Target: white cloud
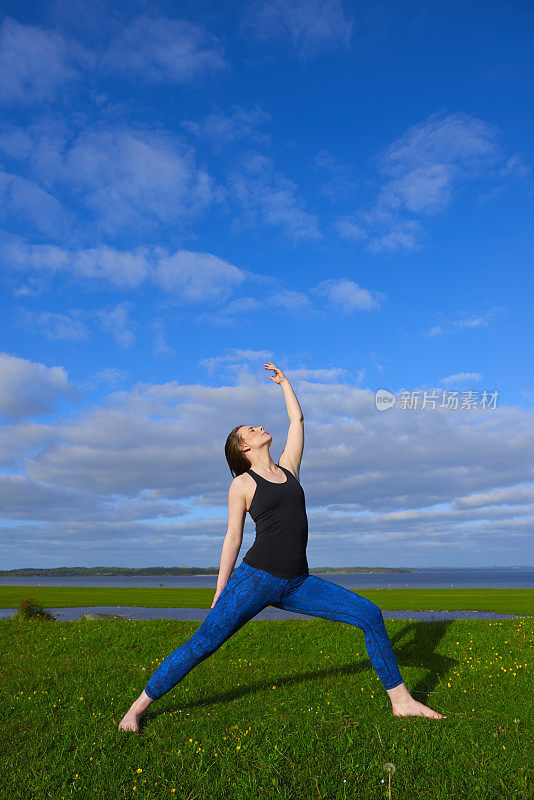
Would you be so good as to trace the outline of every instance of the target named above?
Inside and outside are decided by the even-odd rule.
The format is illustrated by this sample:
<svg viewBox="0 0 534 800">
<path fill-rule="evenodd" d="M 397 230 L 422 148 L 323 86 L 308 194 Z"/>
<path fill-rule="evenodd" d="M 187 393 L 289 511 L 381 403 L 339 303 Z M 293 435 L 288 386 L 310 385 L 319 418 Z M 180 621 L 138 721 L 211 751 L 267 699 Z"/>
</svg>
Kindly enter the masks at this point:
<svg viewBox="0 0 534 800">
<path fill-rule="evenodd" d="M 265 385 L 245 370 L 244 379 L 234 386 L 182 385 L 178 380 L 158 385 L 138 384 L 130 390 L 112 393 L 106 406 L 83 412 L 77 420 L 58 427 L 58 445 L 32 457 L 27 465 L 32 479 L 58 481 L 74 488 L 128 494 L 151 488 L 185 498 L 201 486 L 204 495 L 215 460 L 224 458 L 222 449 L 214 460 L 213 441 L 224 440 L 219 431 L 234 428 L 234 420 L 257 418 L 275 413 L 276 394 L 265 398 Z M 492 474 L 497 451 L 495 420 L 501 418 L 505 428 L 514 418 L 527 436 L 527 415 L 503 411 L 491 415 L 492 442 L 484 438 L 484 417 L 480 415 L 476 425 L 460 412 L 432 411 L 422 412 L 398 411 L 377 417 L 372 392 L 334 382 L 332 375 L 316 376 L 309 374 L 295 379 L 307 418 L 308 464 L 312 477 L 317 466 L 317 487 L 325 502 L 349 502 L 351 485 L 370 500 L 373 483 L 378 496 L 394 504 L 401 488 L 417 499 L 416 505 L 444 501 L 451 486 L 463 494 L 485 482 L 479 471 L 467 476 L 459 467 L 475 459 L 477 463 L 485 463 L 478 448 L 489 447 L 493 455 L 485 477 L 489 484 L 509 472 L 519 475 L 519 466 L 512 458 L 502 464 L 497 477 Z M 333 494 L 327 492 L 319 470 L 330 463 L 330 469 L 345 476 Z M 420 468 L 423 462 L 430 470 L 435 463 L 436 483 L 426 473 L 413 484 L 404 473 Z M 447 441 L 448 489 L 444 476 L 447 470 L 435 441 Z M 198 468 L 198 475 L 188 466 L 193 452 Z M 373 474 L 379 468 L 383 477 L 377 487 Z M 272 438 L 280 439 L 285 425 L 280 417 L 280 433 Z M 234 365 L 244 364 L 238 354 L 234 354 Z M 501 448 L 509 446 L 502 430 Z M 364 425 L 366 433 L 364 443 L 359 439 Z M 402 457 L 398 449 L 398 440 L 403 442 Z"/>
<path fill-rule="evenodd" d="M 54 340 L 80 341 L 88 339 L 90 332 L 89 328 L 83 320 L 84 312 L 78 309 L 74 309 L 67 314 L 54 312 L 42 311 L 33 312 L 24 308 L 18 310 L 19 318 L 19 324 L 21 323 L 27 328 L 34 328 L 48 338 Z"/>
<path fill-rule="evenodd" d="M 438 166 L 468 170 L 481 169 L 485 171 L 489 164 L 495 163 L 500 156 L 495 140 L 499 134 L 499 129 L 495 126 L 463 113 L 448 114 L 444 112 L 433 113 L 426 121 L 411 126 L 406 133 L 390 145 L 378 158 L 384 173 L 394 178 L 403 177 L 423 166 Z"/>
<path fill-rule="evenodd" d="M 80 490 L 30 479 L 22 475 L 0 473 L 0 504 L 4 518 L 15 520 L 27 520 L 52 521 L 64 524 L 66 519 L 76 519 L 81 526 L 95 524 L 97 530 L 102 528 L 105 522 L 115 523 L 123 536 L 125 524 L 144 518 L 173 516 L 178 517 L 187 513 L 177 504 L 163 501 L 153 502 L 147 498 L 141 503 L 124 498 L 119 506 L 109 498 L 92 495 Z"/>
<path fill-rule="evenodd" d="M 440 383 L 445 385 L 452 384 L 456 384 L 460 382 L 464 382 L 469 381 L 479 383 L 482 379 L 482 375 L 479 373 L 470 373 L 462 372 L 447 376 L 440 379 Z"/>
<path fill-rule="evenodd" d="M 5 125 L 0 132 L 0 149 L 16 161 L 28 177 L 10 176 L 9 181 L 24 182 L 24 191 L 18 190 L 21 198 L 15 203 L 12 189 L 5 189 L 12 219 L 26 216 L 35 225 L 44 226 L 45 232 L 70 231 L 83 218 L 84 236 L 91 230 L 93 239 L 126 231 L 137 238 L 153 233 L 155 228 L 169 225 L 187 232 L 192 223 L 213 204 L 221 204 L 226 211 L 231 202 L 234 232 L 259 225 L 280 228 L 288 239 L 295 241 L 321 238 L 317 217 L 305 210 L 296 184 L 277 170 L 271 157 L 255 151 L 240 154 L 230 168 L 226 186 L 218 185 L 203 166 L 197 164 L 195 152 L 180 135 L 164 131 L 134 129 L 122 123 L 112 126 L 88 126 L 77 133 L 55 120 L 44 120 L 26 128 Z M 239 123 L 237 118 L 227 133 L 226 142 L 230 140 Z M 68 211 L 57 198 L 73 198 Z"/>
<path fill-rule="evenodd" d="M 155 356 L 162 357 L 168 357 L 176 354 L 176 352 L 173 348 L 169 346 L 165 338 L 165 333 L 162 320 L 155 320 L 152 325 L 154 335 L 153 342 L 153 351 Z"/>
<path fill-rule="evenodd" d="M 399 220 L 392 223 L 391 227 L 387 232 L 380 234 L 376 234 L 370 238 L 367 247 L 368 250 L 373 253 L 383 253 L 392 252 L 401 249 L 410 251 L 420 249 L 421 245 L 421 236 L 422 226 L 418 221 L 412 220 Z"/>
<path fill-rule="evenodd" d="M 55 410 L 60 397 L 75 401 L 79 396 L 79 390 L 69 382 L 66 370 L 61 366 L 49 367 L 41 363 L 37 363 L 6 353 L 0 353 L 0 414 L 16 419 L 37 415 L 48 414 Z"/>
<path fill-rule="evenodd" d="M 442 326 L 438 325 L 436 325 L 428 332 L 428 336 L 432 337 L 440 335 L 444 332 Z"/>
<path fill-rule="evenodd" d="M 198 120 L 188 120 L 180 123 L 183 128 L 199 138 L 208 140 L 213 148 L 221 150 L 238 141 L 250 140 L 259 145 L 267 146 L 270 142 L 270 135 L 257 130 L 263 125 L 271 121 L 273 117 L 261 108 L 256 102 L 251 108 L 247 109 L 237 105 L 233 105 L 230 111 L 226 113 L 218 107 L 211 113 Z"/>
<path fill-rule="evenodd" d="M 310 313 L 312 310 L 312 304 L 309 297 L 305 293 L 291 290 L 279 290 L 268 297 L 266 301 L 270 311 L 279 311 L 293 315 L 303 312 Z"/>
<path fill-rule="evenodd" d="M 6 267 L 16 272 L 46 274 L 61 276 L 61 280 L 82 281 L 90 280 L 124 289 L 135 289 L 150 282 L 185 302 L 202 304 L 206 301 L 224 301 L 236 290 L 250 273 L 213 254 L 183 250 L 170 253 L 160 246 L 138 248 L 123 251 L 103 245 L 98 247 L 76 250 L 70 250 L 56 245 L 30 244 L 16 236 L 8 237 L 0 238 L 0 257 Z"/>
<path fill-rule="evenodd" d="M 194 150 L 185 142 L 183 136 L 170 132 L 129 127 L 125 122 L 107 126 L 89 125 L 76 132 L 65 123 L 52 118 L 30 125 L 23 132 L 19 127 L 4 125 L 0 135 L 0 149 L 19 162 L 25 177 L 15 175 L 5 176 L 11 196 L 17 190 L 20 200 L 10 199 L 13 216 L 22 213 L 41 225 L 46 214 L 52 213 L 60 218 L 55 224 L 56 230 L 62 215 L 73 225 L 77 215 L 82 215 L 84 228 L 93 223 L 99 232 L 109 234 L 126 230 L 146 233 L 158 225 L 179 225 L 184 227 L 213 202 L 222 199 L 225 190 L 217 186 L 204 168 L 197 166 Z M 68 215 L 58 197 L 72 199 Z M 10 188 L 17 179 L 21 187 Z"/>
<path fill-rule="evenodd" d="M 210 367 L 226 369 L 233 382 L 214 386 L 188 385 L 177 380 L 158 385 L 138 383 L 129 390 L 111 393 L 103 406 L 83 410 L 77 417 L 58 421 L 50 428 L 42 449 L 34 447 L 44 433 L 14 425 L 9 432 L 12 452 L 23 453 L 22 443 L 32 448 L 24 461 L 24 473 L 0 479 L 6 519 L 44 520 L 45 524 L 2 529 L 8 549 L 50 543 L 53 553 L 75 553 L 93 546 L 100 556 L 102 543 L 114 540 L 118 552 L 135 557 L 134 543 L 142 540 L 159 558 L 171 559 L 178 541 L 187 549 L 188 559 L 196 559 L 202 539 L 203 563 L 217 563 L 224 531 L 228 485 L 231 479 L 224 457 L 225 435 L 237 424 L 268 424 L 273 436 L 273 456 L 282 451 L 288 423 L 280 408 L 277 387 L 266 387 L 263 366 L 255 366 L 272 354 L 237 350 L 215 360 Z M 530 458 L 533 442 L 532 412 L 503 407 L 491 411 L 399 410 L 376 414 L 373 392 L 339 381 L 340 371 L 283 368 L 299 395 L 306 419 L 306 445 L 301 475 L 306 492 L 310 529 L 309 562 L 318 564 L 361 549 L 376 553 L 377 542 L 395 546 L 395 555 L 429 547 L 479 551 L 482 542 L 497 553 L 503 536 L 515 538 L 520 549 L 532 526 L 532 487 L 524 483 L 534 481 Z M 184 516 L 178 523 L 162 523 L 157 517 Z M 244 546 L 253 538 L 252 525 L 246 526 Z M 0 451 L 13 460 L 3 441 L 0 435 Z"/>
<path fill-rule="evenodd" d="M 317 382 L 323 386 L 329 383 L 335 383 L 340 382 L 343 377 L 347 375 L 347 370 L 339 367 L 315 368 L 300 367 L 302 368 L 294 368 L 290 369 L 292 382 L 301 381 Z"/>
<path fill-rule="evenodd" d="M 506 307 L 499 305 L 481 312 L 463 311 L 458 312 L 453 316 L 447 319 L 443 313 L 439 312 L 440 323 L 434 326 L 427 332 L 427 336 L 432 337 L 452 332 L 456 329 L 472 329 L 485 328 L 497 318 L 506 312 Z"/>
<path fill-rule="evenodd" d="M 115 70 L 128 77 L 145 82 L 167 82 L 187 84 L 211 72 L 227 71 L 229 67 L 224 58 L 222 48 L 215 37 L 202 27 L 186 20 L 172 19 L 161 16 L 143 14 L 130 22 L 114 37 L 101 61 L 101 68 Z"/>
<path fill-rule="evenodd" d="M 69 267 L 81 278 L 108 281 L 121 288 L 130 289 L 136 288 L 144 282 L 149 275 L 151 267 L 151 253 L 148 247 L 139 247 L 132 250 L 121 251 L 105 245 L 81 250 L 73 252 Z"/>
<path fill-rule="evenodd" d="M 60 34 L 34 26 L 23 24 L 8 16 L 3 19 L 0 34 L 0 103 L 20 105 L 49 102 L 55 98 L 59 88 L 79 77 L 78 71 L 69 64 L 68 47 Z"/>
<path fill-rule="evenodd" d="M 199 361 L 199 366 L 203 367 L 207 370 L 209 375 L 213 376 L 217 371 L 221 372 L 225 371 L 232 373 L 241 366 L 252 364 L 266 363 L 272 359 L 273 355 L 271 351 L 267 350 L 262 350 L 234 348 L 223 356 L 212 356 Z"/>
<path fill-rule="evenodd" d="M 498 489 L 488 492 L 474 493 L 467 497 L 460 498 L 452 503 L 450 507 L 459 509 L 470 508 L 482 508 L 490 506 L 506 505 L 509 506 L 519 506 L 534 503 L 534 486 L 517 486 L 512 488 Z"/>
<path fill-rule="evenodd" d="M 382 188 L 377 201 L 378 208 L 395 209 L 429 215 L 441 212 L 450 204 L 454 185 L 462 179 L 473 177 L 485 172 L 498 161 L 500 154 L 495 142 L 498 132 L 496 127 L 462 113 L 446 115 L 442 112 L 431 115 L 425 122 L 414 125 L 399 139 L 391 144 L 378 158 L 382 173 L 390 178 Z"/>
<path fill-rule="evenodd" d="M 499 174 L 504 177 L 508 177 L 509 176 L 520 179 L 526 177 L 531 171 L 531 169 L 522 163 L 517 153 L 506 160 L 505 165 L 499 170 Z"/>
<path fill-rule="evenodd" d="M 116 130 L 92 131 L 84 130 L 79 134 L 67 153 L 62 166 L 62 179 L 82 190 L 85 205 L 90 208 L 104 230 L 113 231 L 126 227 L 140 226 L 144 228 L 146 219 L 166 223 L 178 222 L 199 212 L 211 202 L 213 193 L 212 180 L 204 169 L 196 167 L 193 151 L 184 145 L 174 135 L 149 131 Z"/>
<path fill-rule="evenodd" d="M 69 219 L 68 213 L 54 196 L 34 182 L 23 177 L 0 170 L 0 220 L 6 227 L 14 222 L 18 227 L 26 225 L 30 232 L 58 236 L 68 231 Z"/>
<path fill-rule="evenodd" d="M 240 209 L 241 214 L 233 219 L 233 228 L 238 230 L 242 227 L 253 228 L 260 226 L 280 227 L 286 237 L 294 241 L 317 239 L 322 237 L 318 227 L 317 217 L 304 209 L 298 197 L 296 184 L 277 171 L 271 158 L 260 153 L 250 153 L 243 156 L 239 165 L 230 172 L 228 183 L 230 195 Z"/>
<path fill-rule="evenodd" d="M 443 213 L 449 206 L 460 187 L 468 181 L 476 179 L 498 179 L 500 174 L 514 175 L 522 170 L 509 158 L 505 172 L 499 167 L 504 157 L 496 141 L 500 132 L 497 127 L 466 114 L 441 111 L 431 115 L 427 120 L 414 125 L 375 158 L 382 177 L 375 203 L 350 215 L 339 217 L 334 226 L 342 237 L 350 241 L 365 240 L 368 251 L 376 253 L 418 249 L 422 246 L 423 226 L 417 216 L 430 217 Z"/>
<path fill-rule="evenodd" d="M 26 330 L 37 331 L 48 339 L 75 341 L 87 340 L 97 328 L 111 334 L 121 348 L 131 347 L 136 341 L 135 336 L 131 329 L 133 323 L 128 313 L 133 309 L 133 304 L 126 300 L 114 306 L 108 306 L 103 308 L 83 309 L 73 309 L 68 313 L 62 313 L 43 311 L 32 311 L 22 307 L 18 309 L 16 324 Z"/>
<path fill-rule="evenodd" d="M 256 313 L 259 314 L 265 310 L 267 301 L 265 299 L 259 300 L 255 297 L 242 295 L 234 299 L 226 302 L 220 307 L 214 310 L 210 308 L 208 311 L 202 312 L 197 315 L 197 322 L 201 324 L 220 326 L 235 326 L 244 315 Z"/>
<path fill-rule="evenodd" d="M 164 290 L 174 293 L 185 301 L 197 303 L 213 301 L 224 301 L 243 281 L 245 276 L 241 270 L 228 262 L 211 254 L 181 250 L 173 255 L 163 256 L 159 259 L 154 272 L 154 279 L 158 286 Z"/>
<path fill-rule="evenodd" d="M 378 309 L 385 298 L 383 293 L 371 291 L 363 288 L 357 283 L 351 280 L 342 278 L 340 279 L 328 279 L 319 283 L 312 291 L 326 298 L 331 307 L 344 312 L 349 312 L 374 309 Z"/>
<path fill-rule="evenodd" d="M 30 421 L 5 423 L 0 426 L 0 465 L 5 468 L 19 468 L 29 453 L 38 451 L 48 441 L 54 437 L 54 429 L 47 425 Z M 16 393 L 17 387 L 12 388 L 12 394 Z M 10 399 L 10 404 L 17 401 Z"/>
<path fill-rule="evenodd" d="M 312 158 L 312 165 L 317 171 L 327 176 L 317 187 L 333 203 L 344 203 L 353 198 L 359 186 L 359 184 L 354 175 L 355 169 L 353 165 L 343 162 L 336 158 L 328 150 L 321 150 Z"/>
<path fill-rule="evenodd" d="M 76 39 L 68 39 L 58 31 L 22 23 L 8 16 L 4 18 L 0 32 L 0 103 L 12 105 L 42 104 L 64 99 L 62 94 L 67 86 L 80 80 L 87 71 L 107 77 L 109 72 L 120 73 L 122 77 L 139 82 L 191 84 L 211 73 L 229 72 L 230 68 L 224 57 L 223 48 L 216 38 L 203 27 L 184 20 L 167 18 L 153 14 L 143 14 L 118 27 L 115 19 L 106 19 L 106 9 L 97 9 L 107 36 L 112 30 L 110 42 L 103 48 L 88 49 Z M 78 10 L 84 17 L 95 13 L 94 4 Z M 79 33 L 88 33 L 86 23 Z"/>
<path fill-rule="evenodd" d="M 398 178 L 391 180 L 381 191 L 378 202 L 387 208 L 402 208 L 414 213 L 433 214 L 444 210 L 450 202 L 452 195 L 451 186 L 453 175 L 453 170 L 442 164 L 427 164 L 414 169 L 409 173 Z"/>
<path fill-rule="evenodd" d="M 248 7 L 243 20 L 243 28 L 246 35 L 252 34 L 257 40 L 269 42 L 274 39 L 289 39 L 300 60 L 304 62 L 324 53 L 349 49 L 354 23 L 346 17 L 340 0 L 257 0 Z"/>
<path fill-rule="evenodd" d="M 115 388 L 120 383 L 124 381 L 128 376 L 128 372 L 117 367 L 104 367 L 92 374 L 86 377 L 84 381 L 84 386 L 90 389 L 96 388 L 99 384 L 103 383 Z"/>
<path fill-rule="evenodd" d="M 147 248 L 136 248 L 132 250 L 121 251 L 105 245 L 86 249 L 70 250 L 61 246 L 49 244 L 31 244 L 17 236 L 5 236 L 0 238 L 0 254 L 5 268 L 15 272 L 35 274 L 46 276 L 61 276 L 61 280 L 92 280 L 110 284 L 122 288 L 134 289 L 142 284 L 150 275 L 154 254 Z"/>
<path fill-rule="evenodd" d="M 241 316 L 268 308 L 272 312 L 309 315 L 320 313 L 326 298 L 328 310 L 336 312 L 379 308 L 386 295 L 363 288 L 353 281 L 343 278 L 323 281 L 306 291 L 297 291 L 281 286 L 282 282 L 238 267 L 213 254 L 183 250 L 169 253 L 159 246 L 152 249 L 140 248 L 132 252 L 103 247 L 71 252 L 64 248 L 48 245 L 30 245 L 13 236 L 0 241 L 0 257 L 15 272 L 44 274 L 59 275 L 72 282 L 90 279 L 121 288 L 136 289 L 149 283 L 158 287 L 172 304 L 195 305 L 199 308 L 197 321 L 217 325 L 234 325 Z M 95 321 L 111 331 L 121 347 L 129 347 L 136 341 L 127 316 L 128 303 L 124 302 L 112 310 L 94 309 L 74 309 L 68 314 L 43 311 L 38 313 L 19 308 L 19 319 L 29 327 L 37 327 L 49 338 L 84 339 Z M 232 298 L 247 279 L 261 285 L 260 292 L 253 296 L 245 294 Z M 154 343 L 156 354 L 169 356 L 173 351 L 164 340 L 160 327 Z M 316 308 L 312 301 L 313 295 L 320 299 Z"/>
<path fill-rule="evenodd" d="M 135 336 L 130 329 L 132 322 L 129 316 L 129 311 L 133 308 L 133 304 L 127 301 L 123 301 L 116 306 L 97 310 L 93 312 L 97 317 L 103 330 L 111 333 L 119 346 L 123 348 L 131 347 L 136 341 Z"/>
<path fill-rule="evenodd" d="M 368 238 L 369 234 L 364 225 L 349 216 L 342 216 L 335 221 L 334 226 L 341 237 L 346 240 L 354 242 L 358 242 Z"/>
<path fill-rule="evenodd" d="M 467 314 L 456 320 L 454 322 L 455 327 L 462 328 L 473 328 L 486 327 L 500 312 L 504 310 L 502 306 L 497 306 L 483 313 Z"/>
</svg>

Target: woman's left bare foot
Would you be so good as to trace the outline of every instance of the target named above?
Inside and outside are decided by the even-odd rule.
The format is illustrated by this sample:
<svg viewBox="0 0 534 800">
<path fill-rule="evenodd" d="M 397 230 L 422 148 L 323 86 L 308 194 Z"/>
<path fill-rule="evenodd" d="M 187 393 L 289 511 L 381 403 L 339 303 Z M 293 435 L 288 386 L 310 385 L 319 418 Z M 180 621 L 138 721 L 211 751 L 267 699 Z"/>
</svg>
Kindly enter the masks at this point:
<svg viewBox="0 0 534 800">
<path fill-rule="evenodd" d="M 440 713 L 435 711 L 429 707 L 410 697 L 410 699 L 397 705 L 393 705 L 392 709 L 395 716 L 423 716 L 437 719 L 446 718 L 445 716 Z"/>
<path fill-rule="evenodd" d="M 154 700 L 147 695 L 144 690 L 132 705 L 119 724 L 118 730 L 126 730 L 139 731 L 139 721 L 145 710 Z"/>
<path fill-rule="evenodd" d="M 119 724 L 118 730 L 130 730 L 138 732 L 139 730 L 139 722 L 142 712 L 135 712 L 134 710 L 130 709 L 125 715 Z"/>
</svg>

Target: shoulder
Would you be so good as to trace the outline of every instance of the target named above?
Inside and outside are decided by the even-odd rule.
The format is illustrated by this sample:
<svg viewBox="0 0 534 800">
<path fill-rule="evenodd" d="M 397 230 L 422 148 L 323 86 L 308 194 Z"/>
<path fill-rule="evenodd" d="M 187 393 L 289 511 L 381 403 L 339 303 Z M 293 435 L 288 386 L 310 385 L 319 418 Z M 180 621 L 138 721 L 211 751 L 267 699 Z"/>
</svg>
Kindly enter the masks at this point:
<svg viewBox="0 0 534 800">
<path fill-rule="evenodd" d="M 255 483 L 252 477 L 247 472 L 234 477 L 230 485 L 228 493 L 228 500 L 229 508 L 239 508 L 241 513 L 245 513 L 250 504 L 250 499 L 254 492 L 255 488 Z"/>
<path fill-rule="evenodd" d="M 229 495 L 237 495 L 246 493 L 247 489 L 250 487 L 251 483 L 254 484 L 254 481 L 251 475 L 246 472 L 233 478 L 229 488 Z"/>
</svg>

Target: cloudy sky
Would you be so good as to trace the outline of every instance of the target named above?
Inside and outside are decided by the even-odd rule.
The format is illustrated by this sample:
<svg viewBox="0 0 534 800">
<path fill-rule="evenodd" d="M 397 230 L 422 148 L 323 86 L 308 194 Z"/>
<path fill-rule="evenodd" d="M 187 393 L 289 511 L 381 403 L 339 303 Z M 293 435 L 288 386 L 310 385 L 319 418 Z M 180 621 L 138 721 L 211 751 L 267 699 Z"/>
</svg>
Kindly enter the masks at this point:
<svg viewBox="0 0 534 800">
<path fill-rule="evenodd" d="M 238 424 L 264 425 L 272 434 L 275 461 L 283 451 L 288 422 L 282 389 L 269 380 L 262 363 L 271 360 L 285 371 L 305 414 L 306 439 L 300 476 L 307 498 L 310 566 L 493 566 L 533 564 L 534 455 L 532 345 L 534 163 L 532 106 L 534 9 L 526 2 L 359 2 L 335 0 L 266 0 L 164 3 L 61 0 L 46 3 L 4 0 L 0 31 L 0 250 L 2 300 L 0 358 L 0 530 L 2 567 L 218 565 L 227 522 L 227 493 L 232 478 L 224 457 L 225 436 Z M 393 408 L 377 408 L 376 391 L 391 392 Z M 255 537 L 248 514 L 240 560 Z"/>
</svg>

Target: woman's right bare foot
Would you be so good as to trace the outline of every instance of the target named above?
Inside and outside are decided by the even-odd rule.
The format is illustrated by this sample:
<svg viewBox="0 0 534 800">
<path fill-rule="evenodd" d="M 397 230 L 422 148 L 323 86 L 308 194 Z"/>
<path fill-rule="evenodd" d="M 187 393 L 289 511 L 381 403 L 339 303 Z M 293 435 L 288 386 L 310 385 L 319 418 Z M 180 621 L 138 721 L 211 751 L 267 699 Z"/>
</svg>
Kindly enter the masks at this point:
<svg viewBox="0 0 534 800">
<path fill-rule="evenodd" d="M 442 714 L 436 711 L 414 699 L 408 691 L 403 681 L 394 688 L 386 690 L 390 698 L 392 705 L 392 711 L 395 716 L 423 716 L 437 719 L 446 718 Z"/>
<path fill-rule="evenodd" d="M 440 713 L 435 711 L 429 707 L 410 697 L 410 700 L 393 706 L 392 710 L 394 715 L 399 716 L 423 716 L 437 719 L 446 718 Z"/>
</svg>

